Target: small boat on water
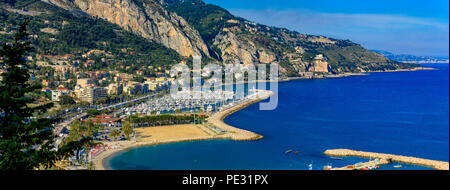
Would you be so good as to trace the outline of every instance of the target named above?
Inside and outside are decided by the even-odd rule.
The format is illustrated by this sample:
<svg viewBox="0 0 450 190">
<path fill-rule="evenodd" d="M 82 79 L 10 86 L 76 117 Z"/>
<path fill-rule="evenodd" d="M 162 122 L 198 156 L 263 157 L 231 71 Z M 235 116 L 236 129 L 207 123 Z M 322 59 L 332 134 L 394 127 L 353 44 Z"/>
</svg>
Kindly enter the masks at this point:
<svg viewBox="0 0 450 190">
<path fill-rule="evenodd" d="M 299 152 L 300 151 L 296 151 L 295 154 L 298 154 Z"/>
<path fill-rule="evenodd" d="M 379 169 L 379 166 L 375 165 L 371 165 L 373 166 L 368 166 L 367 168 L 368 170 L 372 170 Z"/>
<path fill-rule="evenodd" d="M 392 166 L 395 168 L 402 168 L 402 165 L 394 165 L 396 166 Z"/>
<path fill-rule="evenodd" d="M 331 159 L 336 160 L 343 160 L 343 158 L 337 157 L 331 157 Z"/>
<path fill-rule="evenodd" d="M 285 151 L 285 154 L 288 154 L 292 152 L 294 150 L 289 150 Z"/>
<path fill-rule="evenodd" d="M 324 166 L 324 170 L 332 170 L 333 168 L 331 164 L 327 164 L 329 165 Z"/>
</svg>

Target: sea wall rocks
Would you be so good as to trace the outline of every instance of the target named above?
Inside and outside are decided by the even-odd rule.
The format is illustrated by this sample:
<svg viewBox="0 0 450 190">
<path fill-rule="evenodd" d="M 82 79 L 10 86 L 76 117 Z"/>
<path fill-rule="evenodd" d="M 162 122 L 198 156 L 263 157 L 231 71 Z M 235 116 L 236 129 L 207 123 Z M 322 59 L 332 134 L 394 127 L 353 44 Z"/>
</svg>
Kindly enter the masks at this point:
<svg viewBox="0 0 450 190">
<path fill-rule="evenodd" d="M 388 159 L 393 161 L 394 162 L 400 162 L 404 163 L 420 165 L 432 167 L 438 170 L 449 170 L 449 162 L 439 161 L 432 160 L 412 157 L 403 156 L 390 154 L 375 153 L 359 151 L 352 150 L 346 149 L 335 149 L 331 150 L 328 150 L 324 152 L 324 154 L 332 156 L 354 156 L 375 159 Z"/>
</svg>

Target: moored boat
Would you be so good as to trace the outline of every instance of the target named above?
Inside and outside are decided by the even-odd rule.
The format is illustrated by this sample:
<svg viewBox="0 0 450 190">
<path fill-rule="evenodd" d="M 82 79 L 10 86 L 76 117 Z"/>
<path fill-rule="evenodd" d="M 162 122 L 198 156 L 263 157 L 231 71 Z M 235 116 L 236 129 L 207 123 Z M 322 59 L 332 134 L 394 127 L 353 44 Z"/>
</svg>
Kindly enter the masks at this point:
<svg viewBox="0 0 450 190">
<path fill-rule="evenodd" d="M 333 168 L 331 164 L 327 164 L 329 165 L 324 166 L 324 170 L 332 170 Z"/>
</svg>

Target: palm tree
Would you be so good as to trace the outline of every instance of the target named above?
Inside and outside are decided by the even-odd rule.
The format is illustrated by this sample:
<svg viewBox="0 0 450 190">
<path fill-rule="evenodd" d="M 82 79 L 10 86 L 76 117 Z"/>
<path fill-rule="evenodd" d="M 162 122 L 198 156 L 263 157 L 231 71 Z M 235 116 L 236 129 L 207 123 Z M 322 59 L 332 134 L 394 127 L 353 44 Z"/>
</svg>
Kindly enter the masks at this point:
<svg viewBox="0 0 450 190">
<path fill-rule="evenodd" d="M 114 138 L 114 141 L 116 141 L 118 136 L 120 136 L 121 133 L 117 130 L 113 130 L 110 134 L 110 136 Z"/>
<path fill-rule="evenodd" d="M 129 121 L 125 121 L 122 128 L 122 131 L 125 135 L 128 140 L 130 140 L 130 135 L 133 131 L 133 127 L 132 127 L 130 122 Z"/>
</svg>

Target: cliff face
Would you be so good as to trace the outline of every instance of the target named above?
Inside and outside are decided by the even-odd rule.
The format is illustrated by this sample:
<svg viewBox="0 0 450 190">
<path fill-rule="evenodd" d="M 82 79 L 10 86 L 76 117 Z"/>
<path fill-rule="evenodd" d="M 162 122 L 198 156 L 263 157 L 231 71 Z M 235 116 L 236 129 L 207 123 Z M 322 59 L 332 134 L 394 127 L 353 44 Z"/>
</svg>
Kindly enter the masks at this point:
<svg viewBox="0 0 450 190">
<path fill-rule="evenodd" d="M 302 75 L 308 72 L 314 72 L 329 73 L 329 64 L 326 59 L 321 53 L 309 60 L 306 60 L 304 55 L 305 51 L 299 46 L 294 48 L 270 38 L 263 34 L 256 32 L 251 33 L 238 29 L 226 29 L 218 34 L 213 41 L 213 47 L 220 52 L 219 54 L 225 64 L 251 64 L 255 65 L 260 64 L 267 64 L 271 63 L 278 64 L 282 73 L 293 73 Z"/>
<path fill-rule="evenodd" d="M 183 56 L 204 55 L 209 57 L 208 49 L 198 32 L 194 29 L 182 18 L 174 13 L 169 12 L 164 9 L 159 2 L 152 0 L 66 0 L 48 0 L 49 2 L 69 10 L 74 8 L 68 5 L 71 4 L 87 14 L 107 20 L 120 26 L 126 30 L 132 32 L 145 38 L 150 39 L 162 44 L 167 47 L 173 49 Z"/>
<path fill-rule="evenodd" d="M 278 62 L 274 52 L 263 47 L 259 46 L 253 41 L 249 39 L 244 36 L 239 36 L 232 32 L 228 32 L 223 34 L 219 34 L 214 40 L 213 45 L 217 47 L 221 52 L 221 57 L 224 63 L 229 64 L 239 63 L 247 64 L 270 63 L 274 63 Z"/>
<path fill-rule="evenodd" d="M 309 76 L 313 73 L 336 73 L 389 70 L 414 67 L 414 65 L 402 64 L 386 58 L 374 52 L 366 50 L 363 47 L 348 40 L 341 40 L 319 36 L 303 34 L 282 28 L 272 27 L 256 23 L 234 16 L 226 10 L 220 7 L 206 3 L 201 0 L 165 0 L 164 7 L 168 10 L 175 12 L 186 20 L 199 31 L 202 36 L 207 42 L 211 49 L 211 54 L 216 56 L 225 63 L 240 63 L 247 64 L 270 63 L 279 63 L 280 73 L 290 76 Z"/>
</svg>

